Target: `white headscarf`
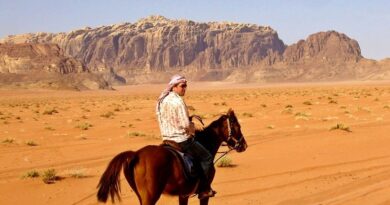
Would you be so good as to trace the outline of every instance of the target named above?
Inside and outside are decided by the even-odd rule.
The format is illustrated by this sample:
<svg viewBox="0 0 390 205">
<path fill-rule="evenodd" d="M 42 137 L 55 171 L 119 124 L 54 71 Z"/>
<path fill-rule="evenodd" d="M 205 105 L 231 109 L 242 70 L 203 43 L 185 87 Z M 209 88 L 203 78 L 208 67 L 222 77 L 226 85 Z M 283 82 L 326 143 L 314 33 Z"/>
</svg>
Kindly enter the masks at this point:
<svg viewBox="0 0 390 205">
<path fill-rule="evenodd" d="M 173 87 L 181 83 L 186 83 L 187 81 L 185 77 L 180 75 L 174 75 L 173 77 L 172 75 L 170 82 L 169 82 L 167 87 L 160 95 L 158 99 L 157 107 L 157 111 L 159 111 L 159 106 L 163 99 L 172 91 Z"/>
</svg>

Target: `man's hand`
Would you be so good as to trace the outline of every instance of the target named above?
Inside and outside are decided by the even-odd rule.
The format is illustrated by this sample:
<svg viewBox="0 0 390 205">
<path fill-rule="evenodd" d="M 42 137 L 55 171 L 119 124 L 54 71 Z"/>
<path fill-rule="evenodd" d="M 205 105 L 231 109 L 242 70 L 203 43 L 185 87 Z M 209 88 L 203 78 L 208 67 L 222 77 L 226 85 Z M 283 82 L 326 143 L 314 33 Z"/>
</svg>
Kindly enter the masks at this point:
<svg viewBox="0 0 390 205">
<path fill-rule="evenodd" d="M 192 122 L 190 122 L 189 127 L 185 129 L 187 134 L 191 135 L 192 136 L 196 135 L 195 134 L 195 124 Z"/>
</svg>

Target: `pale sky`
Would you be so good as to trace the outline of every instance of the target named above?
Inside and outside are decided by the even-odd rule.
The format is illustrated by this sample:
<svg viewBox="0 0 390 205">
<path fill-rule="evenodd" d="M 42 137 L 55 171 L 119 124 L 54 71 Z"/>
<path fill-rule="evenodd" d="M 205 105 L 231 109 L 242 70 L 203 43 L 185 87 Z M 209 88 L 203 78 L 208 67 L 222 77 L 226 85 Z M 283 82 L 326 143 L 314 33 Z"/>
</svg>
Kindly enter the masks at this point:
<svg viewBox="0 0 390 205">
<path fill-rule="evenodd" d="M 359 42 L 363 57 L 379 60 L 390 56 L 390 1 L 386 0 L 262 0 L 141 0 L 65 0 L 61 1 L 51 0 L 0 0 L 0 39 L 8 35 L 35 32 L 67 32 L 88 26 L 92 27 L 127 22 L 133 23 L 139 19 L 152 15 L 162 15 L 171 19 L 187 19 L 199 22 L 220 21 L 226 21 L 244 23 L 252 23 L 260 25 L 269 25 L 278 32 L 280 38 L 288 45 L 296 42 L 301 39 L 306 39 L 308 35 L 322 31 L 334 30 L 343 33 Z"/>
</svg>

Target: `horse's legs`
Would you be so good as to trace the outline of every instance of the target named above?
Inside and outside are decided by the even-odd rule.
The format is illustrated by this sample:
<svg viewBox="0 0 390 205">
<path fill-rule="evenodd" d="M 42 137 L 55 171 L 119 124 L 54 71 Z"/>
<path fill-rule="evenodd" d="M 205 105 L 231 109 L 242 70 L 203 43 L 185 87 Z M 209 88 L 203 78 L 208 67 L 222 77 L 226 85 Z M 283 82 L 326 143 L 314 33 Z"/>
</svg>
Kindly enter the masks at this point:
<svg viewBox="0 0 390 205">
<path fill-rule="evenodd" d="M 135 172 L 134 177 L 137 189 L 139 194 L 140 204 L 143 205 L 155 205 L 159 199 L 162 193 L 167 182 L 167 180 L 163 172 L 157 168 L 145 165 L 143 166 L 136 166 L 135 168 Z"/>
<path fill-rule="evenodd" d="M 179 196 L 179 205 L 187 205 L 188 203 L 188 201 L 189 197 L 187 196 Z"/>
<path fill-rule="evenodd" d="M 200 205 L 208 205 L 209 199 L 209 197 L 204 198 L 200 199 Z"/>
<path fill-rule="evenodd" d="M 165 184 L 160 184 L 156 181 L 146 181 L 146 180 L 142 182 L 142 189 L 139 189 L 139 194 L 140 204 L 143 205 L 155 205 L 159 199 L 163 191 L 164 185 Z"/>
</svg>

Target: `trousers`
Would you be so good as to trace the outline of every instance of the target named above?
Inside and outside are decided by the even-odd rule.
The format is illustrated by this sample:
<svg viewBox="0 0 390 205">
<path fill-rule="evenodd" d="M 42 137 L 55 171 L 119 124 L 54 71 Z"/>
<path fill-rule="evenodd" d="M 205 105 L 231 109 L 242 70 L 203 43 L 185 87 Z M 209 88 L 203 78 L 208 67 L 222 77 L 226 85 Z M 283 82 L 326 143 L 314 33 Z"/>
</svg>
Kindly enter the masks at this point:
<svg viewBox="0 0 390 205">
<path fill-rule="evenodd" d="M 206 178 L 209 176 L 209 172 L 210 170 L 213 165 L 213 159 L 210 153 L 203 145 L 196 141 L 193 138 L 180 143 L 178 143 L 180 147 L 184 152 L 189 154 L 193 157 L 200 163 L 203 173 Z"/>
</svg>

